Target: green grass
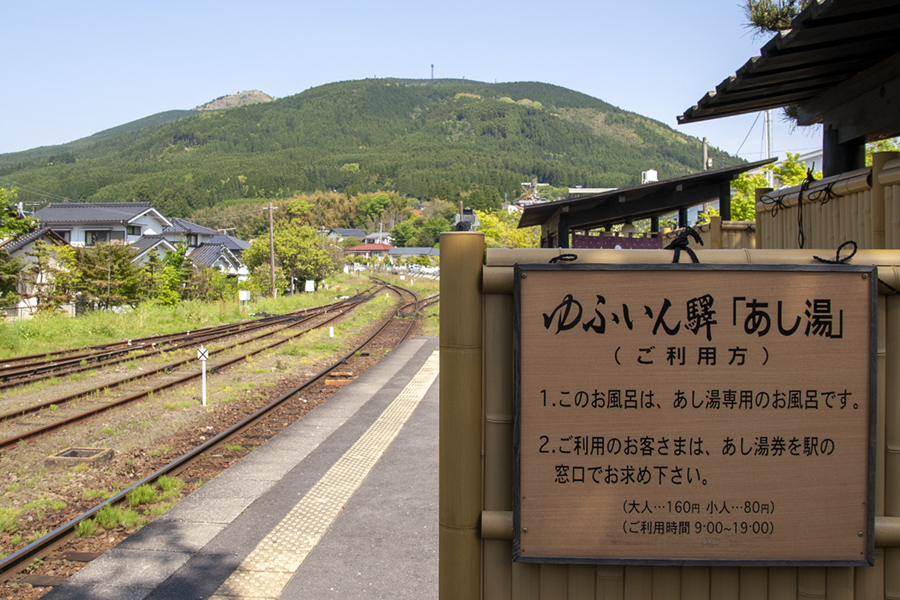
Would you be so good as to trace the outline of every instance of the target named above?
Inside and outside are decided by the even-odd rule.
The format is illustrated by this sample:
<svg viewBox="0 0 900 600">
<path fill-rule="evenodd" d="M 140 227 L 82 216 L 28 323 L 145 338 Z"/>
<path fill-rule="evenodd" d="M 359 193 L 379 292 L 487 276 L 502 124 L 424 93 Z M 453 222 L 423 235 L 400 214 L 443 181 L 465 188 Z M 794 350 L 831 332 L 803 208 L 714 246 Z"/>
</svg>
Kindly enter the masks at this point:
<svg viewBox="0 0 900 600">
<path fill-rule="evenodd" d="M 102 527 L 107 530 L 123 527 L 130 529 L 140 526 L 143 522 L 139 514 L 134 509 L 125 509 L 118 506 L 106 505 L 97 513 L 96 522 Z"/>
<path fill-rule="evenodd" d="M 352 279 L 341 275 L 337 275 L 338 284 L 331 289 L 309 294 L 287 295 L 275 299 L 263 298 L 249 305 L 243 314 L 236 303 L 204 303 L 197 301 L 185 302 L 173 307 L 164 307 L 148 303 L 140 305 L 134 310 L 125 313 L 93 312 L 73 318 L 60 315 L 41 315 L 33 319 L 0 323 L 0 359 L 27 354 L 45 354 L 52 351 L 75 346 L 104 344 L 125 339 L 132 339 L 237 321 L 247 318 L 246 313 L 265 312 L 277 314 L 324 304 L 333 300 L 335 293 L 350 295 L 367 287 L 368 281 L 364 279 Z"/>
<path fill-rule="evenodd" d="M 233 444 L 225 443 L 224 446 L 226 450 L 233 452 L 238 452 L 244 449 L 243 448 L 240 444 Z"/>
<path fill-rule="evenodd" d="M 8 508 L 0 507 L 0 532 L 7 532 L 16 530 L 18 526 L 18 518 L 21 514 L 23 510 L 16 508 Z"/>
<path fill-rule="evenodd" d="M 187 400 L 189 401 L 168 402 L 164 403 L 163 408 L 166 410 L 171 410 L 188 409 L 194 407 L 196 403 L 193 401 Z"/>
<path fill-rule="evenodd" d="M 99 529 L 96 523 L 91 519 L 85 519 L 76 524 L 75 531 L 76 537 L 90 537 L 99 534 Z"/>
<path fill-rule="evenodd" d="M 113 493 L 109 491 L 104 489 L 97 489 L 93 490 L 83 490 L 83 497 L 86 499 L 98 499 L 105 500 L 109 498 Z"/>
<path fill-rule="evenodd" d="M 136 507 L 141 505 L 153 503 L 157 501 L 157 492 L 148 484 L 144 484 L 133 490 L 126 495 L 126 499 L 131 507 Z"/>
</svg>

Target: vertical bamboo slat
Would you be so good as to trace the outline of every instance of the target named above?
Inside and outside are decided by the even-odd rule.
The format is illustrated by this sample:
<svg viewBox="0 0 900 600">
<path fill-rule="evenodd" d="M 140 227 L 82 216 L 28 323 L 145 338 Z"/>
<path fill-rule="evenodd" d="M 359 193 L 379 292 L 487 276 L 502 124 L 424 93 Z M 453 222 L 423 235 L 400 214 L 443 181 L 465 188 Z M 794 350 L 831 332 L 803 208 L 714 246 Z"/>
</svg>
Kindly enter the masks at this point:
<svg viewBox="0 0 900 600">
<path fill-rule="evenodd" d="M 568 566 L 564 565 L 543 564 L 538 567 L 540 571 L 540 600 L 567 600 L 568 594 Z"/>
<path fill-rule="evenodd" d="M 798 569 L 798 598 L 801 600 L 824 600 L 826 596 L 826 569 L 817 567 L 806 567 Z"/>
<path fill-rule="evenodd" d="M 624 567 L 620 566 L 604 566 L 597 566 L 595 570 L 596 594 L 596 600 L 624 600 Z"/>
<path fill-rule="evenodd" d="M 442 264 L 441 282 L 440 359 L 439 457 L 440 466 L 439 517 L 439 595 L 444 599 L 477 600 L 481 599 L 482 547 L 479 531 L 482 502 L 482 355 L 483 327 L 481 291 L 484 249 L 483 233 L 454 232 L 441 234 Z"/>
<path fill-rule="evenodd" d="M 513 327 L 513 298 L 509 295 L 484 294 L 484 371 L 492 375 L 484 380 L 484 446 L 485 450 L 484 473 L 484 511 L 512 511 L 513 438 L 512 423 L 514 386 Z M 511 600 L 512 594 L 511 541 L 484 540 L 484 584 L 483 599 L 488 600 Z"/>
<path fill-rule="evenodd" d="M 891 192 L 892 218 L 892 226 L 893 244 L 890 248 L 900 248 L 900 185 L 891 185 Z"/>
<path fill-rule="evenodd" d="M 594 600 L 595 596 L 595 571 L 592 566 L 584 565 L 571 565 L 568 570 L 568 600 Z"/>
<path fill-rule="evenodd" d="M 847 567 L 834 567 L 826 569 L 826 600 L 853 600 L 854 596 L 854 569 Z"/>
<path fill-rule="evenodd" d="M 705 600 L 710 598 L 710 573 L 711 569 L 708 567 L 686 567 L 682 569 L 681 588 L 682 598 L 694 600 Z"/>
<path fill-rule="evenodd" d="M 681 591 L 681 575 L 682 569 L 678 567 L 653 567 L 652 580 L 652 596 L 653 600 L 679 600 L 682 598 Z"/>
<path fill-rule="evenodd" d="M 773 567 L 769 569 L 769 576 L 768 580 L 769 584 L 768 596 L 769 600 L 797 600 L 797 575 L 798 569 L 793 567 Z"/>
<path fill-rule="evenodd" d="M 540 569 L 535 565 L 520 563 L 512 563 L 512 597 L 517 600 L 541 600 L 541 585 Z M 440 600 L 447 600 L 443 595 Z M 511 561 L 511 550 L 509 557 Z"/>
<path fill-rule="evenodd" d="M 884 512 L 885 516 L 900 516 L 900 395 L 900 339 L 900 296 L 893 294 L 886 298 L 886 360 L 890 363 L 886 365 L 885 438 L 885 489 Z M 900 549 L 888 548 L 885 552 L 885 598 L 900 598 Z"/>
<path fill-rule="evenodd" d="M 885 444 L 885 424 L 887 329 L 887 298 L 879 294 L 878 303 L 877 359 L 877 382 L 876 466 L 875 516 L 884 516 Z M 884 553 L 882 548 L 875 548 L 875 567 L 864 567 L 855 569 L 854 586 L 854 600 L 882 600 L 884 596 Z"/>
<path fill-rule="evenodd" d="M 652 576 L 653 572 L 652 567 L 646 566 L 625 566 L 624 591 L 624 600 L 652 600 Z"/>
<path fill-rule="evenodd" d="M 738 600 L 740 597 L 740 569 L 735 567 L 723 567 L 719 568 L 711 569 L 710 578 L 710 598 L 717 600 Z"/>
<path fill-rule="evenodd" d="M 745 567 L 740 569 L 740 596 L 741 600 L 753 600 L 757 599 L 764 600 L 768 599 L 768 594 L 769 582 L 768 584 L 769 569 L 763 568 L 751 568 Z"/>
</svg>

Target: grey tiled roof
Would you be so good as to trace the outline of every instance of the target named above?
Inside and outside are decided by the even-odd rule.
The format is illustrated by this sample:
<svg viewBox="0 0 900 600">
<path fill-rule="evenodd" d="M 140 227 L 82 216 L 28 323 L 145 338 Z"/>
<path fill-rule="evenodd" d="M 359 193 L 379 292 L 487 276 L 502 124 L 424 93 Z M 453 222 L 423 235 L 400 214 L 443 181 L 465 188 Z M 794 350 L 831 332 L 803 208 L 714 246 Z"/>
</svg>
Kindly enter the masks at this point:
<svg viewBox="0 0 900 600">
<path fill-rule="evenodd" d="M 228 262 L 236 266 L 240 266 L 240 262 L 236 258 L 227 248 L 224 244 L 218 244 L 204 243 L 190 252 L 188 256 L 196 266 L 212 266 L 220 257 L 224 256 Z"/>
<path fill-rule="evenodd" d="M 162 242 L 166 243 L 167 245 L 172 246 L 162 236 L 156 235 L 144 235 L 130 245 L 140 253 L 154 247 Z"/>
<path fill-rule="evenodd" d="M 172 226 L 162 230 L 166 233 L 204 234 L 212 236 L 219 235 L 217 231 L 202 226 L 180 218 L 171 218 Z"/>
<path fill-rule="evenodd" d="M 149 202 L 135 202 L 131 203 L 53 203 L 36 212 L 33 216 L 45 223 L 113 222 L 127 222 L 148 210 L 153 208 Z"/>
<path fill-rule="evenodd" d="M 336 234 L 345 237 L 356 237 L 362 240 L 366 235 L 365 231 L 358 229 L 338 228 L 334 228 L 330 230 Z"/>
<path fill-rule="evenodd" d="M 23 248 L 30 243 L 46 236 L 52 241 L 60 245 L 66 245 L 65 241 L 60 237 L 47 228 L 37 228 L 29 232 L 4 241 L 0 241 L 0 249 L 6 253 L 11 254 Z"/>
<path fill-rule="evenodd" d="M 210 243 L 217 244 L 224 244 L 229 250 L 239 252 L 247 249 L 251 246 L 249 243 L 232 236 L 219 234 L 214 236 L 210 239 Z"/>
<path fill-rule="evenodd" d="M 439 256 L 440 252 L 438 248 L 422 247 L 394 247 L 389 250 L 389 256 Z"/>
</svg>

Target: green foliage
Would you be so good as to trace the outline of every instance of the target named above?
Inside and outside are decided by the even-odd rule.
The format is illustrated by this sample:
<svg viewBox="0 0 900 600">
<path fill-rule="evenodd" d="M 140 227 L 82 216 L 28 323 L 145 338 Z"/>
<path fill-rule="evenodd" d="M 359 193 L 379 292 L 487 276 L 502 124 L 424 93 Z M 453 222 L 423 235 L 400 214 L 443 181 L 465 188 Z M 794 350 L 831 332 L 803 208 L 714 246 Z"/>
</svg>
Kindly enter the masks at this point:
<svg viewBox="0 0 900 600">
<path fill-rule="evenodd" d="M 148 484 L 144 484 L 132 490 L 126 495 L 126 499 L 131 507 L 136 507 L 145 504 L 149 504 L 155 502 L 157 499 L 156 491 Z"/>
<path fill-rule="evenodd" d="M 535 248 L 540 246 L 540 227 L 535 227 L 522 229 L 518 229 L 518 217 L 503 210 L 498 210 L 489 212 L 475 211 L 481 226 L 479 230 L 485 234 L 485 242 L 488 247 L 513 248 Z"/>
<path fill-rule="evenodd" d="M 872 155 L 877 152 L 885 152 L 887 151 L 896 152 L 900 151 L 900 138 L 890 138 L 871 142 L 866 144 L 865 156 L 866 166 L 872 166 Z"/>
<path fill-rule="evenodd" d="M 399 197 L 438 198 L 453 203 L 466 198 L 472 208 L 494 209 L 502 197 L 516 198 L 523 182 L 534 178 L 554 186 L 613 187 L 639 183 L 639 173 L 651 163 L 663 179 L 700 171 L 701 141 L 683 135 L 658 122 L 616 108 L 600 100 L 556 86 L 537 83 L 492 84 L 456 81 L 365 80 L 329 84 L 277 101 L 187 117 L 96 139 L 76 147 L 0 156 L 0 175 L 13 176 L 24 185 L 80 201 L 147 200 L 168 216 L 183 216 L 228 202 L 291 198 L 298 193 L 344 195 L 344 202 L 330 198 L 334 214 L 343 213 L 340 222 L 319 223 L 333 217 L 311 213 L 305 223 L 315 227 L 344 226 L 373 219 L 381 207 L 371 203 L 360 222 L 347 201 L 354 196 L 396 192 Z M 713 149 L 715 163 L 726 165 L 738 162 Z M 384 221 L 397 223 L 407 218 L 401 213 Z M 62 156 L 48 165 L 48 156 Z M 262 212 L 251 220 L 265 221 Z M 39 200 L 21 191 L 26 200 Z"/>
<path fill-rule="evenodd" d="M 57 246 L 38 240 L 27 254 L 29 260 L 21 272 L 18 285 L 18 290 L 21 296 L 34 299 L 39 312 L 54 312 L 64 304 L 71 302 L 82 283 L 82 273 L 76 249 L 69 246 Z"/>
<path fill-rule="evenodd" d="M 758 33 L 779 32 L 789 28 L 793 18 L 809 4 L 810 0 L 745 0 L 744 10 L 748 21 L 747 26 L 756 29 Z"/>
<path fill-rule="evenodd" d="M 27 217 L 20 217 L 15 201 L 17 197 L 17 189 L 0 188 L 0 241 L 30 231 L 34 226 L 36 222 L 34 219 Z"/>
<path fill-rule="evenodd" d="M 142 298 L 141 278 L 139 269 L 132 261 L 135 252 L 131 247 L 119 244 L 96 244 L 98 245 L 78 249 L 78 266 L 81 276 L 77 286 L 80 302 L 90 310 L 108 310 L 112 307 L 127 305 L 134 306 Z"/>
</svg>

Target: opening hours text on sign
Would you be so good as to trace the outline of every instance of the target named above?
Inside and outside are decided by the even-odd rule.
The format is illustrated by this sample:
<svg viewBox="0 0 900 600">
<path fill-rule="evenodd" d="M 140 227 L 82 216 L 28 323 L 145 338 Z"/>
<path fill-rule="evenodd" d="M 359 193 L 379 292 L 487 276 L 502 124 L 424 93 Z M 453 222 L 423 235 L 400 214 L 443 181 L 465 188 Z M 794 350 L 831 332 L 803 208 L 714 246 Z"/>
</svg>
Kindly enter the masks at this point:
<svg viewBox="0 0 900 600">
<path fill-rule="evenodd" d="M 874 266 L 701 265 L 520 265 L 516 267 L 516 362 L 514 560 L 525 562 L 745 565 L 868 565 L 874 561 L 874 441 L 876 273 Z"/>
</svg>

